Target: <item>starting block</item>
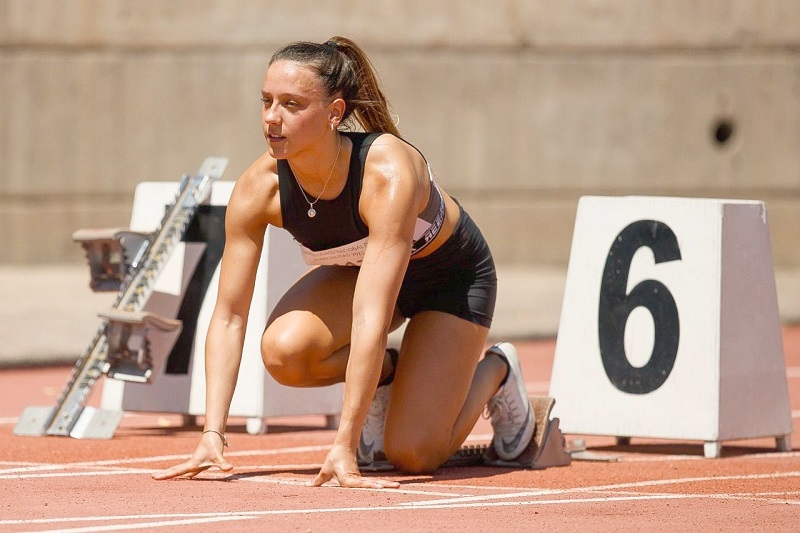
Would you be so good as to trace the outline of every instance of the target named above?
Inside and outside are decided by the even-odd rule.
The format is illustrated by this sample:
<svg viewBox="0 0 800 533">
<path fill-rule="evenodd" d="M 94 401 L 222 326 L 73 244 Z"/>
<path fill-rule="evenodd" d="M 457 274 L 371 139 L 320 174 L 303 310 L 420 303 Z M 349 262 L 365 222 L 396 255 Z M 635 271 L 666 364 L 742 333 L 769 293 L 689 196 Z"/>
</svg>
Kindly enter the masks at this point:
<svg viewBox="0 0 800 533">
<path fill-rule="evenodd" d="M 538 470 L 559 466 L 568 466 L 571 462 L 571 455 L 566 449 L 566 441 L 559 428 L 559 422 L 557 418 L 551 419 L 550 415 L 555 402 L 555 398 L 545 397 L 530 397 L 536 425 L 534 434 L 529 445 L 517 459 L 508 461 L 500 459 L 497 455 L 491 443 L 478 445 L 464 445 L 451 456 L 442 466 L 443 468 L 456 467 L 489 466 Z M 395 468 L 381 455 L 380 459 L 370 464 L 359 466 L 362 471 L 370 472 L 389 471 Z"/>
<path fill-rule="evenodd" d="M 124 412 L 181 413 L 185 424 L 196 423 L 196 417 L 205 414 L 205 337 L 216 300 L 222 251 L 225 241 L 224 218 L 235 181 L 218 181 L 228 163 L 226 158 L 209 157 L 194 177 L 186 176 L 179 182 L 142 182 L 136 188 L 130 228 L 92 229 L 78 230 L 71 237 L 85 249 L 91 276 L 90 287 L 95 291 L 118 291 L 113 308 L 99 313 L 102 323 L 76 364 L 54 407 L 29 406 L 22 414 L 14 429 L 14 435 L 35 436 L 53 435 L 100 439 L 112 438 Z M 323 414 L 329 428 L 337 427 L 342 404 L 343 384 L 311 389 L 290 388 L 279 384 L 267 373 L 260 356 L 260 338 L 271 311 L 288 288 L 308 270 L 288 232 L 271 226 L 266 232 L 251 303 L 236 391 L 229 406 L 230 417 L 246 417 L 248 433 L 264 433 L 268 417 Z M 86 405 L 94 385 L 105 374 L 108 379 L 104 379 L 99 409 Z"/>
<path fill-rule="evenodd" d="M 559 418 L 549 418 L 556 400 L 550 397 L 530 397 L 533 409 L 536 426 L 534 434 L 529 445 L 518 458 L 508 461 L 500 459 L 492 446 L 488 446 L 482 457 L 482 463 L 491 466 L 517 467 L 537 470 L 555 466 L 568 466 L 571 462 L 571 455 L 567 452 L 565 439 L 559 427 Z"/>
<path fill-rule="evenodd" d="M 196 423 L 196 417 L 205 414 L 205 340 L 217 294 L 222 250 L 224 246 L 224 217 L 235 181 L 214 181 L 207 203 L 201 207 L 187 230 L 187 236 L 164 263 L 161 274 L 153 283 L 153 291 L 143 308 L 142 333 L 146 328 L 151 372 L 140 369 L 137 350 L 143 341 L 129 338 L 127 345 L 131 356 L 127 362 L 111 364 L 104 382 L 100 405 L 105 411 L 180 413 L 187 424 Z M 268 374 L 261 359 L 260 340 L 269 315 L 285 292 L 307 269 L 291 236 L 282 229 L 271 227 L 266 232 L 252 300 L 236 389 L 230 405 L 229 417 L 246 417 L 246 429 L 251 435 L 267 432 L 269 418 L 313 414 L 324 415 L 326 427 L 337 427 L 342 404 L 343 384 L 314 388 L 294 388 L 279 384 Z M 175 193 L 178 184 L 169 182 L 144 182 L 137 185 L 130 222 L 130 233 L 150 234 L 163 215 L 163 207 Z M 133 327 L 139 316 L 125 314 L 107 318 L 117 318 L 121 327 Z M 128 255 L 135 259 L 135 252 Z"/>
<path fill-rule="evenodd" d="M 164 317 L 148 311 L 139 312 L 116 309 L 112 308 L 98 313 L 100 317 L 106 319 L 106 336 L 108 345 L 105 364 L 103 370 L 108 377 L 129 381 L 145 383 L 150 382 L 153 369 L 153 359 L 150 346 L 151 342 L 149 335 L 152 330 L 171 333 L 179 333 L 182 328 L 182 321 Z"/>
</svg>

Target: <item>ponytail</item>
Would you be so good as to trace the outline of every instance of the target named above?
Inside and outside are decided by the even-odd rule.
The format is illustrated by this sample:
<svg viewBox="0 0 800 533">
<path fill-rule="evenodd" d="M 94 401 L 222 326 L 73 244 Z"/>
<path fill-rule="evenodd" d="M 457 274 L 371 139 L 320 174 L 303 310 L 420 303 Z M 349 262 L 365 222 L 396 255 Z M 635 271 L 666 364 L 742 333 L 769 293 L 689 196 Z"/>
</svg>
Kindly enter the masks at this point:
<svg viewBox="0 0 800 533">
<path fill-rule="evenodd" d="M 340 94 L 346 105 L 343 122 L 348 123 L 354 119 L 365 132 L 385 132 L 401 137 L 392 116 L 389 104 L 381 89 L 378 76 L 372 64 L 362 49 L 353 41 L 345 37 L 337 36 L 322 44 L 303 42 L 292 43 L 276 52 L 270 60 L 269 65 L 278 60 L 289 60 L 311 65 L 319 75 L 329 97 Z"/>
</svg>

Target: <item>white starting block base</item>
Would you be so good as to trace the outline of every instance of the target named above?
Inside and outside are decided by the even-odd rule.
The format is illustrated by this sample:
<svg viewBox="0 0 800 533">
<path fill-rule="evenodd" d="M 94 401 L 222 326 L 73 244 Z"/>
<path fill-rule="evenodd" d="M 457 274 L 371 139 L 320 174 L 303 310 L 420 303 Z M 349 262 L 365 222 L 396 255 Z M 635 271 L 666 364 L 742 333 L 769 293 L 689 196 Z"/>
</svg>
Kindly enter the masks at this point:
<svg viewBox="0 0 800 533">
<path fill-rule="evenodd" d="M 87 405 L 82 411 L 75 425 L 69 433 L 70 437 L 80 439 L 84 438 L 91 439 L 111 439 L 124 414 L 121 410 L 98 409 Z M 45 436 L 48 422 L 55 409 L 51 406 L 28 406 L 23 412 L 14 430 L 14 434 L 20 436 Z"/>
<path fill-rule="evenodd" d="M 779 450 L 789 450 L 792 425 L 766 208 L 763 202 L 655 197 L 584 197 L 578 204 L 549 395 L 559 400 L 553 411 L 565 433 L 703 441 L 706 457 L 719 457 L 722 441 L 774 437 Z"/>
<path fill-rule="evenodd" d="M 312 414 L 325 415 L 328 427 L 336 427 L 341 410 L 343 385 L 309 389 L 290 388 L 277 383 L 265 370 L 260 354 L 260 341 L 268 316 L 281 296 L 309 268 L 302 262 L 299 250 L 286 231 L 271 227 L 267 231 L 250 310 L 241 366 L 229 416 L 247 418 L 247 430 L 251 433 L 266 432 L 268 418 Z M 188 420 L 205 413 L 205 373 L 204 366 L 206 333 L 217 295 L 219 266 L 199 307 L 188 374 L 169 374 L 165 372 L 166 359 L 179 333 L 154 333 L 151 337 L 151 350 L 154 357 L 151 384 L 141 384 L 106 378 L 103 387 L 101 403 L 102 410 L 117 411 L 180 413 Z M 165 317 L 176 317 L 191 277 L 207 245 L 189 242 L 179 245 L 162 272 L 144 309 Z M 173 199 L 179 183 L 145 182 L 136 187 L 130 230 L 150 233 L 156 228 L 164 213 L 164 206 Z M 211 206 L 226 206 L 235 182 L 218 181 L 213 184 L 210 200 Z"/>
</svg>

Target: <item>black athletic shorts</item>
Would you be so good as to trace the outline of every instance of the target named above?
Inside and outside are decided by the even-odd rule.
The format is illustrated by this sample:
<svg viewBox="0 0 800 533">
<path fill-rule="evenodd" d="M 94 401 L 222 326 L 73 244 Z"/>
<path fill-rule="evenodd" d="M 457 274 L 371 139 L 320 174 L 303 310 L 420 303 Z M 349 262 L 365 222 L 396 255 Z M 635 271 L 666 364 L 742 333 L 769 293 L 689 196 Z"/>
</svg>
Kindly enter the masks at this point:
<svg viewBox="0 0 800 533">
<path fill-rule="evenodd" d="M 451 314 L 488 328 L 491 324 L 495 306 L 497 289 L 497 280 L 495 266 L 489 247 L 476 224 L 460 206 L 460 216 L 453 233 L 440 248 L 428 256 L 410 261 L 400 290 L 397 305 L 403 315 L 409 318 L 422 311 L 433 310 Z"/>
</svg>

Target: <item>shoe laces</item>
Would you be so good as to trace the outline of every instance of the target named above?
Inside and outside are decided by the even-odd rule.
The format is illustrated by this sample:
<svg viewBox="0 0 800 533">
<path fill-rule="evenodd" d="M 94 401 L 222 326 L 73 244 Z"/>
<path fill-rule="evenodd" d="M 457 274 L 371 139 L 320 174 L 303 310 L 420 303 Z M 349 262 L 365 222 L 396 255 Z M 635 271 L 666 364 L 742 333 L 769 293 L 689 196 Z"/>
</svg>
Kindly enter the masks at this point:
<svg viewBox="0 0 800 533">
<path fill-rule="evenodd" d="M 518 412 L 518 402 L 510 402 L 502 390 L 488 401 L 484 410 L 484 418 L 491 419 L 492 426 L 498 432 L 502 433 L 508 430 L 515 430 L 522 421 L 524 414 Z"/>
</svg>

